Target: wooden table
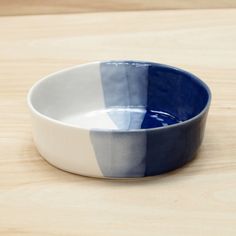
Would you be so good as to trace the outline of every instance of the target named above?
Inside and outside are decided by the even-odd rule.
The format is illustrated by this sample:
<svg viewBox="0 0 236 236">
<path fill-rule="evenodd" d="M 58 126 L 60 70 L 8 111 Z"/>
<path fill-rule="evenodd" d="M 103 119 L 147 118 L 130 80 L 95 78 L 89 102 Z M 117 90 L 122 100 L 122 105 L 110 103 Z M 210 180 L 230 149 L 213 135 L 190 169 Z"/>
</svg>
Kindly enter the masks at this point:
<svg viewBox="0 0 236 236">
<path fill-rule="evenodd" d="M 145 11 L 141 12 L 94 13 L 86 14 L 4 17 L 0 17 L 0 235 L 80 235 L 84 236 L 91 235 L 155 235 L 221 236 L 236 235 L 236 10 L 222 10 Z M 126 181 L 103 180 L 83 177 L 63 172 L 51 166 L 41 158 L 32 142 L 30 117 L 26 104 L 26 94 L 31 85 L 45 75 L 68 66 L 72 66 L 81 63 L 105 59 L 135 59 L 156 61 L 181 67 L 196 74 L 210 85 L 213 96 L 204 142 L 197 158 L 185 167 L 167 174 L 152 178 Z"/>
<path fill-rule="evenodd" d="M 25 15 L 48 14 L 58 14 L 73 13 L 96 12 L 119 11 L 131 11 L 150 10 L 193 9 L 204 9 L 211 8 L 209 9 L 224 8 L 236 8 L 236 1 L 234 0 L 179 0 L 113 0 L 94 0 L 90 1 L 80 0 L 35 0 L 31 1 L 23 0 L 1 0 L 0 11 L 0 16 L 15 15 Z"/>
</svg>

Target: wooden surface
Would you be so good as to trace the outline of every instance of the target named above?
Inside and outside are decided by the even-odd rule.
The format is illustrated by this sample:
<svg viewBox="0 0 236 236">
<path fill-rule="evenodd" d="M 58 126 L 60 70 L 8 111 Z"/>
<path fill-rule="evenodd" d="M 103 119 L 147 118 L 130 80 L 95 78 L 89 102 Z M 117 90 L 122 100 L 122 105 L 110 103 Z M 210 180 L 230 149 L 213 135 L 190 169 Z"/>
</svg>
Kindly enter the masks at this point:
<svg viewBox="0 0 236 236">
<path fill-rule="evenodd" d="M 155 235 L 221 236 L 236 235 L 236 62 L 236 10 L 186 10 L 182 11 L 161 11 L 114 13 L 92 13 L 88 14 L 9 17 L 0 17 L 0 187 L 0 235 L 66 235 L 92 235 Z M 28 90 L 38 79 L 47 74 L 63 68 L 81 63 L 104 59 L 135 59 L 156 61 L 173 65 L 189 70 L 201 77 L 211 88 L 213 96 L 204 142 L 196 159 L 185 167 L 171 173 L 152 178 L 128 181 L 102 180 L 78 176 L 61 171 L 51 166 L 39 156 L 32 141 L 30 117 L 26 104 L 26 95 Z"/>
<path fill-rule="evenodd" d="M 19 15 L 46 14 L 69 13 L 89 12 L 112 11 L 151 10 L 174 9 L 188 9 L 221 8 L 236 8 L 236 0 L 94 0 L 90 1 L 78 0 L 0 0 L 0 15 Z"/>
</svg>

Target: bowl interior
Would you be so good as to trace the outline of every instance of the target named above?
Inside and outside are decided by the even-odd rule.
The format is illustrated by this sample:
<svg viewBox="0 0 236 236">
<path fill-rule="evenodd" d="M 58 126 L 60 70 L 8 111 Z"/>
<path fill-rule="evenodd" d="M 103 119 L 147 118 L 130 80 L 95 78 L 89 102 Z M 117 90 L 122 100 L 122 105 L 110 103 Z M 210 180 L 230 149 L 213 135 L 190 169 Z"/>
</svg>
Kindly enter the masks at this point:
<svg viewBox="0 0 236 236">
<path fill-rule="evenodd" d="M 30 95 L 30 101 L 34 109 L 45 116 L 71 125 L 75 125 L 82 128 L 95 129 L 118 129 L 122 130 L 145 129 L 171 125 L 190 119 L 199 114 L 207 105 L 209 98 L 209 93 L 207 87 L 193 75 L 183 71 L 167 66 L 159 64 L 133 61 L 111 61 L 109 62 L 93 63 L 76 67 L 53 74 L 38 82 L 33 88 Z"/>
</svg>

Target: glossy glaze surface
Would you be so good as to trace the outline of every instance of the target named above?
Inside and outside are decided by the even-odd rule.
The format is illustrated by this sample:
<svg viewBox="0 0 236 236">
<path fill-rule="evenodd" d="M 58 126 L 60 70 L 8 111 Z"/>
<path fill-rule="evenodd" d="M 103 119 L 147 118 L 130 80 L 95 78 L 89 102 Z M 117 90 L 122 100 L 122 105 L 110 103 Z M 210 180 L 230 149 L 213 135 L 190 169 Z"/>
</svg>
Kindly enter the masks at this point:
<svg viewBox="0 0 236 236">
<path fill-rule="evenodd" d="M 34 86 L 29 95 L 29 104 L 36 122 L 34 126 L 34 138 L 40 152 L 48 161 L 61 168 L 76 173 L 100 177 L 124 178 L 129 177 L 141 177 L 159 174 L 177 168 L 193 158 L 202 141 L 206 118 L 210 102 L 210 92 L 206 85 L 190 73 L 164 65 L 155 63 L 135 61 L 109 61 L 93 63 L 72 68 L 49 76 Z M 54 148 L 60 145 L 59 151 Z"/>
</svg>

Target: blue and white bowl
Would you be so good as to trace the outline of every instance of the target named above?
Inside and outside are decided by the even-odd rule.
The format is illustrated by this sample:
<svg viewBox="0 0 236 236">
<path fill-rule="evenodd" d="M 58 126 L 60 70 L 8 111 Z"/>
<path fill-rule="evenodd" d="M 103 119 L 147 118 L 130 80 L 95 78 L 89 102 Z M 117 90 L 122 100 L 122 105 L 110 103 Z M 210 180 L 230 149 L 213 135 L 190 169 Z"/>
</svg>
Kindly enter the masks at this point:
<svg viewBox="0 0 236 236">
<path fill-rule="evenodd" d="M 211 97 L 209 89 L 206 84 L 192 74 L 180 69 L 157 63 L 137 61 L 107 61 L 86 64 L 67 69 L 50 75 L 37 82 L 30 90 L 28 96 L 28 104 L 32 114 L 34 142 L 42 156 L 53 165 L 61 169 L 74 173 L 88 176 L 114 178 L 143 177 L 157 175 L 178 168 L 194 158 L 203 138 L 204 130 Z"/>
</svg>

